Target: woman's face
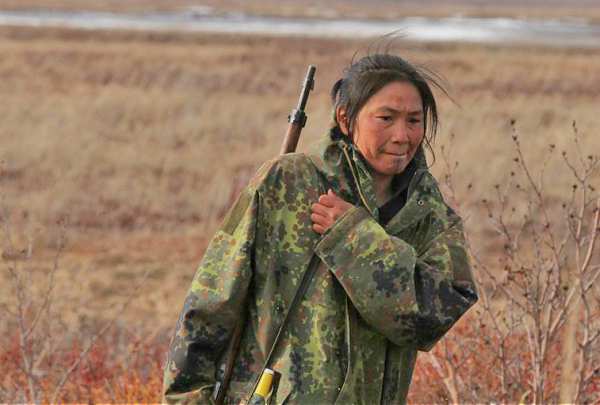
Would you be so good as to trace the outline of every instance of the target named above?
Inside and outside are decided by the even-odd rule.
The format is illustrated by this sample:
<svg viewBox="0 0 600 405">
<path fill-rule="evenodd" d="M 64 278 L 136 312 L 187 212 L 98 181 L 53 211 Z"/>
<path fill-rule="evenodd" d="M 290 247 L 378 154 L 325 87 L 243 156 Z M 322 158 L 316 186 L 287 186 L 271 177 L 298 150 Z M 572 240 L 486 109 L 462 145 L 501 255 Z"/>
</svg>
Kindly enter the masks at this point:
<svg viewBox="0 0 600 405">
<path fill-rule="evenodd" d="M 416 87 L 408 82 L 391 82 L 384 86 L 367 101 L 358 114 L 353 133 L 353 140 L 358 149 L 379 177 L 390 177 L 405 170 L 416 152 L 424 136 L 424 122 L 422 102 L 420 95 Z M 348 135 L 348 130 L 344 116 L 345 112 L 341 108 L 337 113 L 342 132 Z"/>
</svg>

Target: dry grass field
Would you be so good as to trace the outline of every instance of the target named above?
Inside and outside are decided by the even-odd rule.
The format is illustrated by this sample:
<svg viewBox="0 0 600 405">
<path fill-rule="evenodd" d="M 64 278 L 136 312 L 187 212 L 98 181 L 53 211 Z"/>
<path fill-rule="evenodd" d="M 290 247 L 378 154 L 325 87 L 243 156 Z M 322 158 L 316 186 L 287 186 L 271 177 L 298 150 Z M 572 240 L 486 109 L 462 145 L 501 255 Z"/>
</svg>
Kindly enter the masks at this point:
<svg viewBox="0 0 600 405">
<path fill-rule="evenodd" d="M 34 285 L 52 270 L 54 255 L 62 237 L 67 239 L 56 270 L 54 309 L 62 311 L 65 330 L 79 330 L 113 320 L 126 336 L 137 336 L 139 346 L 152 341 L 163 347 L 179 312 L 186 289 L 208 241 L 232 200 L 260 163 L 277 154 L 289 110 L 293 107 L 308 62 L 317 65 L 317 84 L 308 106 L 309 122 L 301 140 L 300 151 L 326 132 L 331 114 L 327 91 L 356 51 L 364 52 L 367 42 L 310 39 L 155 33 L 102 32 L 43 29 L 0 28 L 0 199 L 3 227 L 3 259 L 29 268 L 33 291 L 43 296 L 43 288 Z M 397 42 L 394 49 L 411 61 L 425 64 L 445 76 L 453 101 L 439 93 L 442 123 L 436 146 L 437 161 L 431 170 L 441 179 L 446 170 L 440 149 L 450 150 L 449 159 L 459 162 L 454 172 L 456 198 L 477 247 L 490 256 L 499 249 L 483 223 L 485 216 L 479 201 L 493 198 L 495 185 L 507 182 L 515 159 L 510 121 L 514 120 L 524 152 L 536 171 L 546 164 L 545 182 L 550 205 L 564 201 L 572 181 L 557 152 L 547 163 L 543 159 L 551 144 L 558 150 L 573 154 L 573 121 L 577 123 L 584 153 L 599 153 L 600 50 L 487 46 L 418 44 Z M 13 304 L 15 292 L 4 271 L 0 285 L 0 310 Z M 96 400 L 158 400 L 157 392 L 146 392 L 141 399 L 123 389 L 111 396 L 95 396 Z M 141 365 L 146 376 L 160 373 L 151 367 L 163 356 L 158 350 L 150 364 Z M 10 328 L 8 317 L 1 318 L 0 327 Z"/>
<path fill-rule="evenodd" d="M 152 315 L 168 326 L 177 312 L 182 294 L 207 241 L 231 200 L 259 164 L 277 153 L 289 110 L 293 107 L 308 62 L 318 65 L 316 89 L 308 105 L 309 123 L 302 138 L 300 150 L 325 133 L 330 119 L 328 89 L 357 49 L 365 49 L 365 43 L 322 40 L 189 36 L 170 34 L 93 33 L 55 30 L 38 31 L 2 29 L 0 43 L 0 100 L 3 116 L 1 131 L 2 195 L 17 227 L 26 223 L 37 231 L 64 219 L 68 223 L 69 247 L 63 258 L 85 271 L 90 297 L 106 299 L 127 291 L 125 287 L 142 269 L 153 268 L 140 304 L 140 316 Z M 470 212 L 469 205 L 491 195 L 494 184 L 505 182 L 512 160 L 510 119 L 515 119 L 528 155 L 535 157 L 551 143 L 560 150 L 572 147 L 572 121 L 576 121 L 588 149 L 597 151 L 598 103 L 600 95 L 600 51 L 483 47 L 456 45 L 397 44 L 398 50 L 410 60 L 427 64 L 445 76 L 454 103 L 440 94 L 442 125 L 438 138 L 438 162 L 431 169 L 439 175 L 445 171 L 439 150 L 454 135 L 452 159 L 461 162 L 456 171 L 459 200 L 470 217 L 470 225 L 477 227 L 477 212 Z M 565 172 L 547 174 L 557 199 L 569 178 Z M 52 245 L 51 235 L 42 230 L 36 237 L 36 250 Z"/>
</svg>

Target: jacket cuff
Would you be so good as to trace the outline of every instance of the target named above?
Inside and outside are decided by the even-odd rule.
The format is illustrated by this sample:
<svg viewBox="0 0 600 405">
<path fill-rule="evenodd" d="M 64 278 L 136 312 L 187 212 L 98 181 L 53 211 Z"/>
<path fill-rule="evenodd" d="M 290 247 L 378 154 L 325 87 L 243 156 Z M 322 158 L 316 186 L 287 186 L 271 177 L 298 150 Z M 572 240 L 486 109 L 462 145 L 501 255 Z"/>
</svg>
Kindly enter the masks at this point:
<svg viewBox="0 0 600 405">
<path fill-rule="evenodd" d="M 315 251 L 319 257 L 323 260 L 331 267 L 334 263 L 328 263 L 326 257 L 330 257 L 330 253 L 334 250 L 339 243 L 345 244 L 346 237 L 355 227 L 363 221 L 369 219 L 370 215 L 366 209 L 362 207 L 354 207 L 349 210 L 333 224 L 333 226 L 329 228 L 315 247 Z"/>
</svg>

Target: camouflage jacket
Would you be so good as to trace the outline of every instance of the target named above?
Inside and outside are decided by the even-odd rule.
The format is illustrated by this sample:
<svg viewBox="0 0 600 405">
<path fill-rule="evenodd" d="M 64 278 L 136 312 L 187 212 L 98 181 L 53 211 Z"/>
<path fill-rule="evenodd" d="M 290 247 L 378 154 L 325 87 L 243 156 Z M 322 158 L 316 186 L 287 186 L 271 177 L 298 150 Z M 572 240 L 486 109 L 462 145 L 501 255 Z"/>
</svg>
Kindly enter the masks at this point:
<svg viewBox="0 0 600 405">
<path fill-rule="evenodd" d="M 240 313 L 247 310 L 247 318 L 225 403 L 246 403 L 282 321 L 313 255 L 318 255 L 316 272 L 303 301 L 295 310 L 275 350 L 270 367 L 282 374 L 276 390 L 270 399 L 271 403 L 302 404 L 396 404 L 405 402 L 418 350 L 429 350 L 477 299 L 475 288 L 465 249 L 460 218 L 445 204 L 436 182 L 427 169 L 422 149 L 415 157 L 417 168 L 409 184 L 407 204 L 383 227 L 377 222 L 378 212 L 372 179 L 364 161 L 352 144 L 332 133 L 310 153 L 285 155 L 265 164 L 237 200 L 209 245 L 187 295 L 165 365 L 164 398 L 167 402 L 209 403 L 221 358 Z M 322 236 L 312 230 L 311 206 L 329 188 L 354 205 Z"/>
</svg>

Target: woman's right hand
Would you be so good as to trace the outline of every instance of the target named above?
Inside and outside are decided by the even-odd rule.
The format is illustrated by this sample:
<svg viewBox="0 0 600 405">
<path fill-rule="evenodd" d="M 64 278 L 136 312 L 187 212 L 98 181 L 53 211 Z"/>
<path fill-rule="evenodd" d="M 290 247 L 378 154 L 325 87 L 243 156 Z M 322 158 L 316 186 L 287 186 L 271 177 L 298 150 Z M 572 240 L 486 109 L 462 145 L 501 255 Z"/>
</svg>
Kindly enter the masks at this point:
<svg viewBox="0 0 600 405">
<path fill-rule="evenodd" d="M 338 197 L 330 188 L 327 193 L 320 196 L 317 203 L 313 204 L 311 207 L 312 214 L 311 215 L 311 219 L 313 222 L 313 230 L 319 234 L 323 234 L 347 211 L 353 207 L 353 205 Z"/>
</svg>

